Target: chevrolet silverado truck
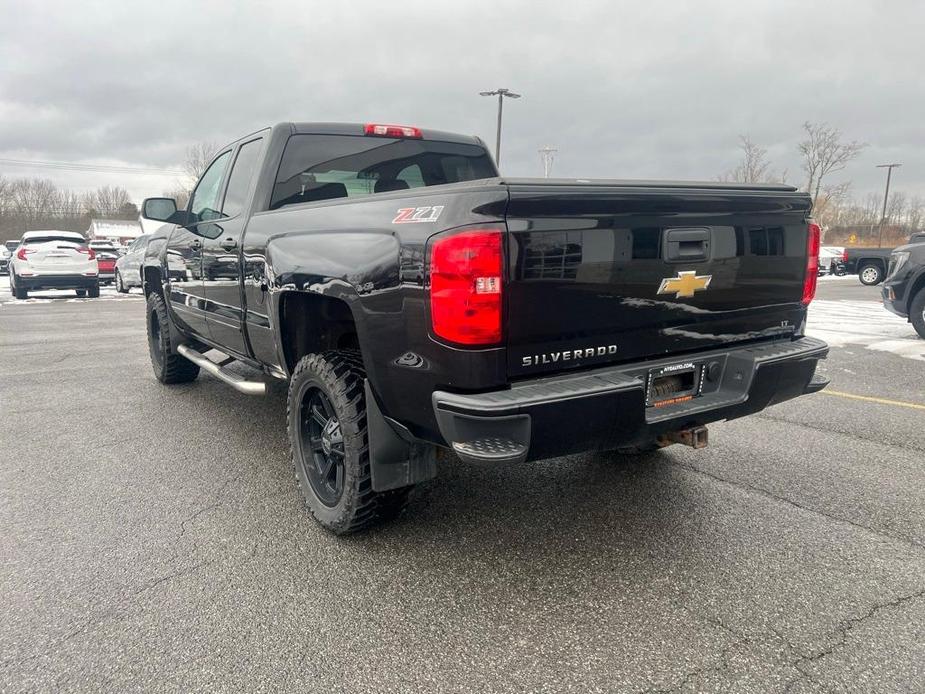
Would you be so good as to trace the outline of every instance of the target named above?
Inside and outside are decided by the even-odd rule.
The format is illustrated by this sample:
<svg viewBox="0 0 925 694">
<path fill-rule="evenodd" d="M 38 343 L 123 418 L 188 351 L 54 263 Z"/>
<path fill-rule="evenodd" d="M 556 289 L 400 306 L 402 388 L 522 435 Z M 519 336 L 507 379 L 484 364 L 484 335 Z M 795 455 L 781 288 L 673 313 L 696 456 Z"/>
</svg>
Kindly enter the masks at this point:
<svg viewBox="0 0 925 694">
<path fill-rule="evenodd" d="M 288 432 L 296 478 L 312 515 L 328 530 L 345 534 L 397 515 L 413 485 L 436 476 L 438 451 L 450 451 L 463 461 L 490 465 L 534 460 L 591 450 L 642 453 L 677 442 L 700 448 L 707 444 L 707 423 L 749 415 L 776 403 L 824 388 L 828 381 L 814 372 L 828 345 L 803 333 L 816 285 L 820 228 L 810 220 L 810 197 L 788 186 L 644 181 L 522 179 L 501 177 L 481 139 L 406 126 L 286 123 L 248 135 L 220 150 L 198 182 L 184 211 L 167 197 L 144 200 L 142 217 L 165 224 L 149 240 L 142 269 L 150 353 L 155 376 L 166 385 L 193 381 L 202 369 L 244 393 L 263 395 L 273 378 L 288 382 Z"/>
<path fill-rule="evenodd" d="M 891 252 L 887 274 L 881 290 L 884 306 L 892 312 L 908 320 L 921 338 L 925 339 L 925 243 L 911 239 L 910 244 L 898 247 Z"/>
</svg>

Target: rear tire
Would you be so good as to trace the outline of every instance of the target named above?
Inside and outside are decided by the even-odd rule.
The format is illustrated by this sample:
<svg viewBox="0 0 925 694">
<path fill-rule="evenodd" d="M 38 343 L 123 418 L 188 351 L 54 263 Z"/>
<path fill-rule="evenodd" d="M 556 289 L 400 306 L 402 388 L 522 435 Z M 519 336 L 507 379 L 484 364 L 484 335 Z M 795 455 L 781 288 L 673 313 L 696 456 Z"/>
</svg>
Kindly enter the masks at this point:
<svg viewBox="0 0 925 694">
<path fill-rule="evenodd" d="M 300 360 L 293 372 L 288 393 L 287 416 L 291 452 L 297 480 L 308 508 L 318 523 L 331 532 L 340 535 L 356 532 L 393 518 L 406 506 L 411 486 L 378 493 L 372 490 L 364 386 L 365 372 L 358 352 L 343 350 L 307 355 Z"/>
<path fill-rule="evenodd" d="M 883 271 L 878 264 L 864 264 L 859 270 L 858 276 L 861 283 L 868 286 L 873 286 L 879 284 L 883 279 Z"/>
<path fill-rule="evenodd" d="M 87 290 L 87 294 L 89 298 L 99 298 L 100 294 L 100 287 L 98 283 Z"/>
<path fill-rule="evenodd" d="M 922 287 L 912 299 L 909 310 L 909 318 L 915 330 L 922 339 L 925 339 L 925 287 Z"/>
<path fill-rule="evenodd" d="M 115 288 L 118 293 L 128 293 L 128 289 L 124 285 L 120 271 L 116 270 L 114 278 L 114 282 Z"/>
<path fill-rule="evenodd" d="M 15 280 L 15 274 L 11 272 L 10 274 L 14 297 L 19 300 L 23 300 L 28 298 L 28 290 L 21 288 Z"/>
<path fill-rule="evenodd" d="M 169 324 L 169 316 L 163 298 L 153 291 L 148 297 L 147 304 L 147 329 L 149 349 L 153 368 L 156 378 L 163 383 L 168 384 L 185 383 L 195 380 L 199 373 L 199 366 L 191 362 L 179 354 L 175 352 L 176 346 L 171 343 Z"/>
</svg>

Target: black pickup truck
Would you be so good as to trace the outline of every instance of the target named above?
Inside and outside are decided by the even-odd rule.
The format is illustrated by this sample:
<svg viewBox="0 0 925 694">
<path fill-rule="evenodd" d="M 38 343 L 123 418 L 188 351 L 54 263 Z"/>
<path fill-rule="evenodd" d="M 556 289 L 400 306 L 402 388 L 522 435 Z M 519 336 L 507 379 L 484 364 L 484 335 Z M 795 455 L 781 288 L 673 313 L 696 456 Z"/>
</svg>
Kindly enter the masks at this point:
<svg viewBox="0 0 925 694">
<path fill-rule="evenodd" d="M 192 381 L 202 369 L 246 393 L 263 394 L 270 379 L 288 380 L 288 428 L 295 471 L 308 506 L 320 524 L 337 533 L 354 531 L 400 512 L 413 484 L 435 476 L 438 450 L 449 450 L 465 461 L 492 464 L 536 459 L 590 450 L 645 452 L 673 443 L 704 447 L 709 422 L 735 418 L 824 387 L 828 381 L 813 374 L 828 345 L 804 335 L 807 307 L 815 293 L 820 228 L 809 220 L 810 198 L 788 186 L 673 182 L 516 179 L 502 177 L 480 139 L 405 126 L 281 123 L 222 148 L 199 181 L 185 211 L 168 198 L 145 200 L 142 216 L 165 223 L 149 242 L 142 270 L 150 351 L 155 374 L 164 384 Z M 257 369 L 249 379 L 234 362 Z"/>
<path fill-rule="evenodd" d="M 889 263 L 893 248 L 867 247 L 859 248 L 844 248 L 842 260 L 847 272 L 853 274 L 858 274 L 861 283 L 867 285 L 877 285 L 887 277 Z M 916 232 L 910 236 L 908 244 L 925 243 L 925 232 Z"/>
</svg>

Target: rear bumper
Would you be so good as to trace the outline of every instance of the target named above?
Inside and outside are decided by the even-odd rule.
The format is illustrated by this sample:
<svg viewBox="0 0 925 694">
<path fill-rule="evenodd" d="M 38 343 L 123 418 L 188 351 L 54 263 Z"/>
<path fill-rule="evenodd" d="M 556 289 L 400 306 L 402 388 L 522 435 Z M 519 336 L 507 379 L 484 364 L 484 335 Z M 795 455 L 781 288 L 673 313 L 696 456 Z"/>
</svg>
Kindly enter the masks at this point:
<svg viewBox="0 0 925 694">
<path fill-rule="evenodd" d="M 432 401 L 440 431 L 447 444 L 464 460 L 475 462 L 508 462 L 538 459 L 592 450 L 607 450 L 649 442 L 662 434 L 754 413 L 774 404 L 825 388 L 829 380 L 814 376 L 818 361 L 827 357 L 828 344 L 814 338 L 804 337 L 793 341 L 765 343 L 729 350 L 718 350 L 517 383 L 509 390 L 470 394 L 435 391 Z M 696 396 L 688 400 L 659 407 L 647 406 L 647 397 L 653 370 L 692 363 L 700 381 Z"/>
<path fill-rule="evenodd" d="M 82 289 L 97 286 L 99 281 L 99 276 L 95 274 L 91 276 L 78 274 L 49 275 L 42 275 L 26 276 L 16 275 L 16 286 L 27 290 L 50 289 Z"/>
</svg>

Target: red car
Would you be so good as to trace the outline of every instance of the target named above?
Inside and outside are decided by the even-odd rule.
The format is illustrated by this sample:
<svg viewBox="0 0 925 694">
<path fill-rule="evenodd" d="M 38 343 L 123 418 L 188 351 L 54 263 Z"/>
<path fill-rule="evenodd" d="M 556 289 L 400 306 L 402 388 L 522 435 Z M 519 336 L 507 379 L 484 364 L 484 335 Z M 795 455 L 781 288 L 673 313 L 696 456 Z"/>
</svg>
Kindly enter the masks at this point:
<svg viewBox="0 0 925 694">
<path fill-rule="evenodd" d="M 89 246 L 95 252 L 99 268 L 99 277 L 100 283 L 111 283 L 114 279 L 116 261 L 122 254 L 119 246 L 109 241 L 90 241 Z"/>
</svg>

